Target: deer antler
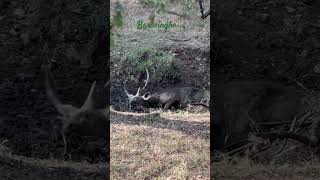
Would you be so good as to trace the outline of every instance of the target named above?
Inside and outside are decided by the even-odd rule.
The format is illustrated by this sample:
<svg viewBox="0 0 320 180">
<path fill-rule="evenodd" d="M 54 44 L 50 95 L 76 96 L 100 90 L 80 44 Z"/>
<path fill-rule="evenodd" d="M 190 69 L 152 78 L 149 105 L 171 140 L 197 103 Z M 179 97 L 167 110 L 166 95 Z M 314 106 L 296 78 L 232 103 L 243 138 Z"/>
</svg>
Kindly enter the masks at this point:
<svg viewBox="0 0 320 180">
<path fill-rule="evenodd" d="M 129 93 L 126 88 L 126 85 L 124 85 L 124 90 L 126 94 L 129 99 L 133 97 L 134 97 L 134 95 Z"/>
<path fill-rule="evenodd" d="M 66 104 L 62 103 L 54 92 L 53 88 L 50 81 L 54 81 L 50 78 L 51 74 L 48 67 L 44 67 L 45 71 L 45 77 L 46 93 L 49 99 L 60 114 L 62 115 L 62 119 L 66 122 L 73 121 L 73 118 L 78 114 L 85 111 L 92 110 L 94 109 L 93 99 L 93 95 L 96 84 L 96 81 L 93 82 L 91 86 L 90 90 L 83 105 L 79 108 L 74 106 L 70 104 Z M 68 123 L 64 125 L 67 126 Z"/>
<path fill-rule="evenodd" d="M 50 77 L 49 68 L 45 66 L 45 80 L 46 92 L 49 99 L 62 117 L 59 118 L 62 120 L 62 128 L 61 132 L 64 143 L 64 153 L 66 153 L 67 145 L 65 134 L 70 126 L 70 125 L 75 124 L 80 125 L 83 121 L 84 117 L 87 122 L 89 121 L 92 123 L 102 123 L 107 119 L 101 118 L 102 116 L 99 115 L 106 115 L 105 110 L 95 110 L 94 107 L 93 95 L 96 84 L 96 81 L 93 82 L 87 97 L 81 108 L 75 107 L 73 105 L 69 104 L 64 104 L 59 100 L 54 92 L 53 88 L 49 82 L 54 80 L 50 79 Z M 103 129 L 104 127 L 100 127 L 97 129 L 88 129 L 85 133 L 89 134 L 93 136 L 100 136 L 102 135 L 98 133 L 101 132 L 101 128 Z M 84 114 L 88 114 L 88 112 L 92 116 L 87 118 Z M 97 117 L 92 117 L 93 114 Z"/>
<path fill-rule="evenodd" d="M 145 80 L 145 84 L 143 88 L 141 89 L 145 89 L 145 88 L 148 84 L 150 79 L 149 78 L 149 73 L 147 69 L 145 68 L 147 75 L 147 79 Z"/>
<path fill-rule="evenodd" d="M 49 71 L 49 66 L 44 66 L 45 74 L 45 79 L 46 93 L 50 101 L 52 102 L 54 106 L 60 114 L 63 114 L 64 112 L 64 107 L 63 109 L 64 104 L 59 100 L 54 91 L 52 86 L 51 85 L 50 81 L 52 81 L 52 76 L 50 72 Z"/>
<path fill-rule="evenodd" d="M 124 85 L 124 89 L 125 93 L 127 96 L 129 100 L 129 107 L 131 110 L 131 102 L 137 97 L 141 96 L 140 93 L 141 88 L 139 87 L 135 95 L 131 94 L 127 91 L 125 83 Z M 146 89 L 145 88 L 148 84 L 150 80 L 150 76 L 148 70 L 145 68 L 147 75 L 147 79 L 143 81 L 145 81 L 145 84 L 142 89 Z"/>
<path fill-rule="evenodd" d="M 81 107 L 80 110 L 86 111 L 84 110 L 90 110 L 94 108 L 92 96 L 94 91 L 94 89 L 96 85 L 96 81 L 94 81 L 91 86 L 90 90 L 86 99 L 84 103 Z"/>
<path fill-rule="evenodd" d="M 110 80 L 108 80 L 104 85 L 105 88 L 109 86 L 110 82 Z"/>
<path fill-rule="evenodd" d="M 140 96 L 140 93 L 141 87 L 139 87 L 135 95 L 131 94 L 127 91 L 125 84 L 124 86 L 124 90 L 126 94 L 129 99 L 130 100 L 131 100 L 136 97 Z M 150 76 L 148 70 L 145 68 L 147 75 L 147 79 L 143 81 L 145 81 L 145 84 L 142 89 L 145 89 L 148 84 L 150 80 Z"/>
</svg>

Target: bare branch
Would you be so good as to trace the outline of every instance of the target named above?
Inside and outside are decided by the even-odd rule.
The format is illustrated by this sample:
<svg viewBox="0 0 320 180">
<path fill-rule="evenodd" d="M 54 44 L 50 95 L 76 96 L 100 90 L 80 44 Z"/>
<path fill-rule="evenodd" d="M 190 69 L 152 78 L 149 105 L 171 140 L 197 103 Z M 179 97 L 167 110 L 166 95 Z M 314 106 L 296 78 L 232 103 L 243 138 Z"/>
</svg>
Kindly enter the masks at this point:
<svg viewBox="0 0 320 180">
<path fill-rule="evenodd" d="M 316 146 L 318 144 L 313 143 L 309 137 L 302 135 L 297 134 L 292 132 L 270 132 L 266 133 L 257 133 L 254 135 L 259 136 L 266 138 L 279 139 L 292 139 L 300 142 L 306 145 Z"/>
</svg>

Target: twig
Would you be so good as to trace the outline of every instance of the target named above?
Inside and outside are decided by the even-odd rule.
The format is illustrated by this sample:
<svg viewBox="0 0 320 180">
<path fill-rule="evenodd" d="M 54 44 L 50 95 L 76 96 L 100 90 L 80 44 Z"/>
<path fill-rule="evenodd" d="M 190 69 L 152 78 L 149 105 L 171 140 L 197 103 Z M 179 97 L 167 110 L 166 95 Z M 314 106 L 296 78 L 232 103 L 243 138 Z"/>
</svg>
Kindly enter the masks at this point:
<svg viewBox="0 0 320 180">
<path fill-rule="evenodd" d="M 285 77 L 290 80 L 294 82 L 303 89 L 309 94 L 312 94 L 310 90 L 303 86 L 302 83 L 301 83 L 294 79 L 286 75 L 282 74 L 278 68 L 277 69 L 273 63 L 271 63 L 272 67 L 275 69 L 278 74 L 284 77 Z"/>
<path fill-rule="evenodd" d="M 297 145 L 295 146 L 294 146 L 288 149 L 287 150 L 275 155 L 274 157 L 278 157 L 284 154 L 285 153 L 295 149 L 300 146 Z"/>
<path fill-rule="evenodd" d="M 289 138 L 300 142 L 307 145 L 311 145 L 311 142 L 309 138 L 305 136 L 297 134 L 290 132 L 271 132 L 267 133 L 258 133 L 254 135 L 264 137 L 266 138 L 281 139 Z"/>
</svg>

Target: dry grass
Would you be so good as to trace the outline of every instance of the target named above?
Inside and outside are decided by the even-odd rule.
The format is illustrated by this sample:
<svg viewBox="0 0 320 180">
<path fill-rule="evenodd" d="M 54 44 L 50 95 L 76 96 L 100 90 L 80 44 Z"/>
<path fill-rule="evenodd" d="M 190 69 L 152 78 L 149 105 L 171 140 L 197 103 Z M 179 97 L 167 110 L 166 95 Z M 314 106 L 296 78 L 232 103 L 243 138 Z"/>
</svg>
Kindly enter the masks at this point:
<svg viewBox="0 0 320 180">
<path fill-rule="evenodd" d="M 86 173 L 90 173 L 105 174 L 105 172 L 108 167 L 107 163 L 103 163 L 91 164 L 87 162 L 78 162 L 66 161 L 54 159 L 44 159 L 34 158 L 16 155 L 12 154 L 10 149 L 4 145 L 0 144 L 0 159 L 2 163 L 5 162 L 10 162 L 13 168 L 14 167 L 18 167 L 18 165 L 16 164 L 22 165 L 22 164 L 28 167 L 41 167 L 41 168 L 50 170 L 51 169 L 68 169 L 71 171 L 81 172 Z"/>
<path fill-rule="evenodd" d="M 219 162 L 212 163 L 213 169 L 212 175 L 215 179 L 234 180 L 280 180 L 278 179 L 285 180 L 314 180 L 319 179 L 320 175 L 319 169 L 320 167 L 320 162 L 302 162 L 298 164 L 284 164 L 280 165 L 272 164 L 266 164 L 256 163 L 246 158 L 234 158 L 231 160 L 227 158 Z"/>
<path fill-rule="evenodd" d="M 111 118 L 112 123 L 111 142 L 111 175 L 112 179 L 209 179 L 209 136 L 206 138 L 200 134 L 209 133 L 209 113 L 201 114 L 191 114 L 187 112 L 171 113 L 173 112 L 163 112 L 149 115 L 145 114 L 131 113 L 122 113 L 113 111 Z M 208 123 L 205 129 L 198 129 L 188 124 L 183 125 L 180 121 L 188 123 Z M 190 134 L 185 128 L 194 128 L 194 135 Z M 169 120 L 171 123 L 165 125 Z"/>
</svg>

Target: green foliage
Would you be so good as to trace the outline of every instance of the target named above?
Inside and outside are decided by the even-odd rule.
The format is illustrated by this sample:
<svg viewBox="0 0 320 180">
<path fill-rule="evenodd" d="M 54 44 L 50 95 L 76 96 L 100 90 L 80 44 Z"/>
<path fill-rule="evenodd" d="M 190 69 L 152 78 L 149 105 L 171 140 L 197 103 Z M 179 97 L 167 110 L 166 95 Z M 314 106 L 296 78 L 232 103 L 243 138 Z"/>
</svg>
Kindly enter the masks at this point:
<svg viewBox="0 0 320 180">
<path fill-rule="evenodd" d="M 113 16 L 111 24 L 111 27 L 117 27 L 119 28 L 123 26 L 123 16 L 122 18 L 123 10 L 122 5 L 119 3 L 117 3 L 115 7 L 115 14 Z"/>
<path fill-rule="evenodd" d="M 199 12 L 198 2 L 197 2 L 193 0 L 139 0 L 139 3 L 145 6 L 151 7 L 154 8 L 153 11 L 149 17 L 149 22 L 152 23 L 154 22 L 155 18 L 158 14 L 165 13 L 171 13 L 172 15 L 172 12 L 179 14 L 183 15 L 192 14 Z M 171 7 L 180 6 L 182 5 L 182 11 L 180 13 L 178 12 L 174 12 L 176 11 L 171 9 L 173 8 Z"/>
<path fill-rule="evenodd" d="M 198 4 L 199 3 L 193 0 L 139 0 L 140 3 L 144 5 L 152 7 L 156 7 L 164 9 L 166 6 L 171 5 L 175 3 L 183 4 L 184 5 L 189 8 L 191 8 L 193 6 L 197 6 Z"/>
<path fill-rule="evenodd" d="M 112 16 L 111 21 L 111 26 L 110 24 L 111 29 L 110 36 L 111 34 L 110 42 L 111 46 L 113 46 L 115 42 L 114 39 L 118 37 L 117 36 L 118 34 L 114 32 L 115 30 L 115 28 L 121 28 L 123 25 L 124 24 L 123 19 L 123 12 L 124 10 L 122 6 L 118 1 L 115 6 L 115 12 Z"/>
<path fill-rule="evenodd" d="M 138 74 L 144 73 L 146 68 L 148 69 L 152 80 L 152 82 L 160 82 L 166 79 L 177 78 L 178 76 L 177 72 L 177 68 L 175 56 L 172 52 L 165 51 L 157 47 L 156 43 L 154 43 L 158 41 L 153 41 L 149 39 L 149 41 L 144 41 L 139 44 L 139 46 L 132 44 L 126 44 L 128 45 L 123 47 L 119 47 L 118 51 L 121 51 L 119 58 L 115 59 L 120 59 L 119 65 L 124 73 L 129 79 L 134 80 Z"/>
<path fill-rule="evenodd" d="M 160 118 L 160 114 L 159 113 L 155 113 L 153 114 L 149 114 L 144 117 L 144 122 L 149 123 L 153 123 L 158 121 L 162 118 Z"/>
<path fill-rule="evenodd" d="M 158 15 L 161 12 L 165 11 L 166 4 L 168 3 L 168 0 L 139 0 L 140 3 L 146 6 L 157 8 L 156 9 L 153 13 L 149 15 L 149 19 L 148 17 L 150 23 L 154 23 L 154 21 L 157 13 Z"/>
</svg>

